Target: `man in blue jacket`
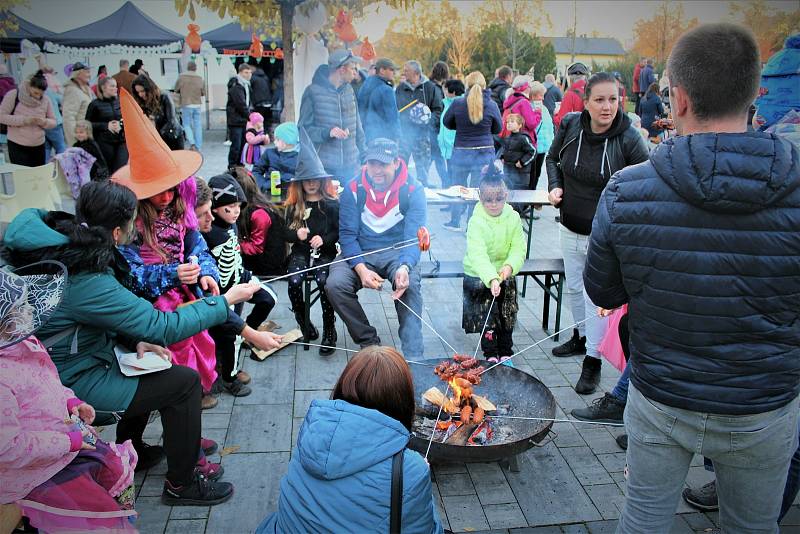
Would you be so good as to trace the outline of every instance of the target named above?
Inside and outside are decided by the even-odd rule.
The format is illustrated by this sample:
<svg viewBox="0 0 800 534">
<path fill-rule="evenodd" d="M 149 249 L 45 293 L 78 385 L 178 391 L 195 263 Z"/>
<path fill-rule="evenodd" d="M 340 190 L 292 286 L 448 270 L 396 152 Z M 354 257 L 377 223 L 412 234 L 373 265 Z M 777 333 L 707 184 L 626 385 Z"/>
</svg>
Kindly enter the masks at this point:
<svg viewBox="0 0 800 534">
<path fill-rule="evenodd" d="M 360 177 L 350 182 L 340 198 L 339 225 L 339 241 L 343 258 L 389 247 L 401 241 L 416 240 L 418 228 L 426 223 L 426 201 L 423 187 L 410 176 L 405 162 L 399 156 L 399 149 L 396 141 L 378 137 L 369 144 Z M 402 351 L 407 359 L 421 359 L 423 355 L 422 323 L 408 308 L 421 315 L 423 303 L 419 267 L 420 251 L 417 245 L 398 249 L 391 249 L 331 265 L 325 290 L 332 305 L 347 327 L 352 339 L 362 347 L 382 344 L 377 331 L 372 325 L 358 300 L 357 293 L 361 288 L 380 289 L 386 280 L 390 280 L 393 288 L 393 297 L 404 302 L 408 307 L 396 302 Z"/>
<path fill-rule="evenodd" d="M 397 67 L 389 58 L 379 58 L 375 64 L 375 74 L 367 78 L 358 93 L 358 107 L 367 143 L 378 137 L 386 138 L 399 142 L 400 138 L 400 122 L 395 93 L 392 83 Z"/>
<path fill-rule="evenodd" d="M 360 58 L 353 55 L 350 50 L 336 50 L 329 55 L 328 63 L 317 68 L 310 84 L 303 93 L 299 112 L 298 127 L 306 130 L 314 144 L 325 170 L 345 184 L 356 176 L 361 162 L 360 155 L 364 148 L 364 134 L 358 111 L 356 97 L 351 84 L 356 75 L 356 66 Z"/>
<path fill-rule="evenodd" d="M 747 132 L 748 110 L 758 90 L 760 66 L 758 47 L 752 34 L 742 27 L 724 23 L 700 26 L 683 35 L 672 50 L 668 64 L 672 110 L 678 134 L 657 147 L 648 161 L 616 173 L 601 197 L 592 230 L 584 278 L 587 293 L 596 305 L 610 310 L 629 302 L 631 381 L 624 419 L 628 434 L 626 503 L 617 531 L 626 533 L 668 532 L 693 454 L 702 454 L 713 461 L 717 477 L 721 524 L 729 532 L 774 532 L 791 456 L 797 448 L 800 368 L 800 152 L 797 147 L 773 134 Z"/>
</svg>

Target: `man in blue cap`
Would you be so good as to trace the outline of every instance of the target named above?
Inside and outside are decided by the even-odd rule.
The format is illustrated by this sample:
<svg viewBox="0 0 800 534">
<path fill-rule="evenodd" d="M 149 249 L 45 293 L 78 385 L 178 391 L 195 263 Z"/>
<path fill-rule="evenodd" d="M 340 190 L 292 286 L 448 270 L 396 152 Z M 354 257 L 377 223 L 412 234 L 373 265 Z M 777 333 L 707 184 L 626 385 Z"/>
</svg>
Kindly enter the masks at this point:
<svg viewBox="0 0 800 534">
<path fill-rule="evenodd" d="M 367 252 L 385 248 L 402 241 L 416 239 L 418 229 L 426 223 L 426 201 L 423 187 L 410 176 L 405 162 L 399 157 L 399 147 L 395 141 L 378 137 L 369 143 L 360 177 L 350 182 L 340 198 L 339 227 L 339 240 L 343 257 L 352 257 Z M 345 323 L 353 340 L 362 347 L 382 344 L 377 331 L 371 324 L 358 300 L 357 293 L 361 288 L 380 289 L 386 279 L 392 282 L 394 298 L 400 300 L 421 316 L 423 304 L 419 269 L 420 249 L 414 246 L 388 250 L 367 256 L 360 256 L 331 266 L 326 287 L 326 293 L 335 310 Z M 402 351 L 407 359 L 421 359 L 423 355 L 422 326 L 420 319 L 401 303 L 395 303 L 398 319 Z"/>
</svg>

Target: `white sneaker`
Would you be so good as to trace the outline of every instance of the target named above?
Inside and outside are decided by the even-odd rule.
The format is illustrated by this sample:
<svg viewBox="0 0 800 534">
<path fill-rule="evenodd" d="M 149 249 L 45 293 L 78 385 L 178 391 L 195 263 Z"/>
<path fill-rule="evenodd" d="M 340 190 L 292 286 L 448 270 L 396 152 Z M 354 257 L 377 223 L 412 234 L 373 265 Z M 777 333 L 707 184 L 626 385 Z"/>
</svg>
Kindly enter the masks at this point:
<svg viewBox="0 0 800 534">
<path fill-rule="evenodd" d="M 223 142 L 223 145 L 228 146 L 229 146 L 233 143 L 229 140 L 227 140 Z"/>
</svg>

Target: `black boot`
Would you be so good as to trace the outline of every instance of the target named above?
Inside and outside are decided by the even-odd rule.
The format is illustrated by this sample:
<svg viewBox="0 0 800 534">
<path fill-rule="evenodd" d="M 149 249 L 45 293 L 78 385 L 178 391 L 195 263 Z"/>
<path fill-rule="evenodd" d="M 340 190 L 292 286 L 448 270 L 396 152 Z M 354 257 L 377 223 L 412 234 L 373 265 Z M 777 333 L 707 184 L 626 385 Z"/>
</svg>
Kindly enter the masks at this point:
<svg viewBox="0 0 800 534">
<path fill-rule="evenodd" d="M 576 393 L 584 395 L 594 393 L 600 381 L 601 373 L 601 367 L 602 363 L 600 359 L 587 356 L 583 359 L 582 373 L 575 387 Z"/>
<path fill-rule="evenodd" d="M 309 320 L 309 324 L 307 332 L 304 326 L 305 319 L 302 311 L 295 311 L 294 314 L 297 322 L 303 334 L 303 342 L 307 342 L 315 340 L 319 338 L 319 333 L 315 326 Z"/>
<path fill-rule="evenodd" d="M 334 353 L 337 340 L 337 333 L 335 327 L 335 317 L 329 322 L 324 320 L 323 327 L 323 331 L 321 344 L 326 346 L 319 349 L 319 355 L 326 356 Z"/>
<path fill-rule="evenodd" d="M 585 354 L 586 350 L 586 340 L 585 336 L 581 337 L 578 329 L 573 329 L 573 336 L 566 342 L 552 349 L 552 354 L 558 357 L 562 357 L 574 355 Z"/>
</svg>

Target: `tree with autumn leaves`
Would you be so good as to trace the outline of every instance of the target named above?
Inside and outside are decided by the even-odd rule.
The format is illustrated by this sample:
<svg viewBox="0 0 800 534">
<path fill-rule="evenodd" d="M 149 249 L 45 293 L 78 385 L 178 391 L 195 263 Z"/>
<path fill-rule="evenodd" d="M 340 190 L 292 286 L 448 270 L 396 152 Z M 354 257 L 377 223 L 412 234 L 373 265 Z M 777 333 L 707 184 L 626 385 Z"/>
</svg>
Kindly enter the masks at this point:
<svg viewBox="0 0 800 534">
<path fill-rule="evenodd" d="M 280 23 L 284 52 L 284 110 L 287 120 L 293 120 L 294 111 L 293 68 L 294 16 L 295 8 L 310 9 L 320 3 L 325 6 L 332 18 L 341 8 L 359 17 L 367 5 L 374 3 L 379 0 L 210 0 L 174 0 L 175 6 L 181 16 L 188 14 L 193 21 L 196 7 L 201 6 L 218 14 L 222 18 L 229 16 L 237 18 L 242 27 L 249 27 L 256 31 Z M 380 0 L 386 5 L 396 8 L 410 8 L 417 0 Z"/>
<path fill-rule="evenodd" d="M 786 38 L 790 35 L 800 31 L 800 8 L 790 12 L 781 11 L 763 0 L 745 0 L 729 2 L 729 14 L 733 22 L 746 26 L 754 33 L 760 48 L 762 61 L 766 61 L 771 55 L 781 49 Z M 698 24 L 697 18 L 689 18 L 684 9 L 684 3 L 662 0 L 651 18 L 638 20 L 634 28 L 634 43 L 633 50 L 640 56 L 653 58 L 658 65 L 663 65 L 668 57 L 673 45 L 681 35 Z"/>
<path fill-rule="evenodd" d="M 489 76 L 498 65 L 507 64 L 525 73 L 535 66 L 537 72 L 549 72 L 555 69 L 555 54 L 551 45 L 542 42 L 536 37 L 540 32 L 551 27 L 550 17 L 544 9 L 542 0 L 488 0 L 466 15 L 463 8 L 448 0 L 436 1 L 424 0 L 416 3 L 411 11 L 396 16 L 390 23 L 389 28 L 378 44 L 381 53 L 399 62 L 414 58 L 427 67 L 440 60 L 445 61 L 452 67 L 454 76 L 462 76 L 473 70 L 480 70 Z"/>
</svg>

